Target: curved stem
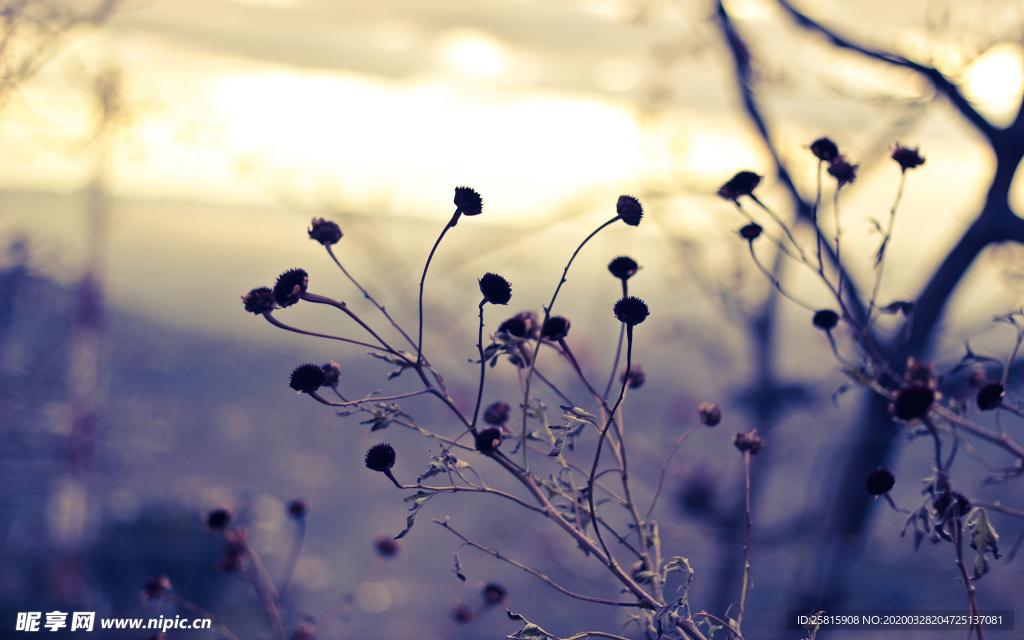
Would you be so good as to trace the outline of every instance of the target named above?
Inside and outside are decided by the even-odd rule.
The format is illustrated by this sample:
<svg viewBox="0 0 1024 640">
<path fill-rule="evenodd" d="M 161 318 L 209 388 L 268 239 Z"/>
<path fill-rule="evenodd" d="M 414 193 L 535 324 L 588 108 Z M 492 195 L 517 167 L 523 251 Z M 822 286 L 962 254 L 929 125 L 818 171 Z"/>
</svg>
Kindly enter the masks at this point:
<svg viewBox="0 0 1024 640">
<path fill-rule="evenodd" d="M 289 585 L 301 553 L 304 541 L 306 530 L 306 521 L 304 515 L 297 518 L 295 539 L 285 567 L 279 591 L 279 600 L 283 599 L 286 591 Z"/>
<path fill-rule="evenodd" d="M 229 640 L 239 640 L 223 623 L 215 614 L 189 601 L 165 592 L 161 592 L 157 597 L 161 599 L 181 607 L 201 617 L 211 620 L 214 626 Z"/>
<path fill-rule="evenodd" d="M 324 405 L 335 407 L 340 407 L 357 406 L 369 402 L 377 402 L 394 400 L 412 397 L 435 392 L 430 389 L 424 389 L 417 391 L 393 396 L 383 397 L 370 397 L 360 400 L 341 402 L 339 403 L 326 400 L 315 391 L 306 392 L 314 399 Z"/>
<path fill-rule="evenodd" d="M 743 452 L 744 459 L 745 475 L 745 492 L 746 528 L 744 548 L 744 570 L 739 609 L 736 620 L 736 624 L 735 631 L 739 633 L 745 608 L 745 603 L 749 578 L 750 564 L 749 559 L 750 537 L 752 524 L 751 517 L 750 494 L 751 496 L 750 479 L 750 449 Z"/>
<path fill-rule="evenodd" d="M 426 275 L 437 248 L 448 230 L 454 227 L 461 214 L 457 211 L 446 225 L 437 239 L 431 250 L 424 267 L 419 286 L 418 313 L 418 336 L 416 344 L 417 352 L 417 363 L 422 362 L 423 340 L 423 294 Z"/>
<path fill-rule="evenodd" d="M 885 265 L 885 261 L 893 231 L 895 218 L 897 209 L 902 197 L 906 178 L 906 172 L 902 171 L 900 180 L 896 196 L 893 204 L 890 210 L 890 214 L 886 230 L 883 237 L 881 245 L 877 254 L 877 259 L 876 263 L 877 271 L 873 287 L 865 320 L 865 326 L 870 326 L 872 313 L 876 306 Z"/>
<path fill-rule="evenodd" d="M 483 329 L 484 325 L 483 315 L 484 305 L 488 302 L 484 298 L 479 305 L 479 317 L 478 340 L 477 346 L 480 359 L 480 377 L 475 407 L 472 420 L 469 428 L 475 437 L 477 433 L 476 428 L 480 407 L 482 402 L 482 397 L 485 381 L 486 365 L 486 361 L 482 344 Z"/>
<path fill-rule="evenodd" d="M 605 401 L 606 401 L 614 381 L 620 359 L 622 346 L 625 333 L 625 325 L 620 325 L 620 331 L 613 364 L 605 390 L 601 397 Z M 628 281 L 624 279 L 622 282 L 622 298 L 628 297 Z"/>
<path fill-rule="evenodd" d="M 645 516 L 645 520 L 649 519 L 655 507 L 662 488 L 668 467 L 671 461 L 683 440 L 695 430 L 704 423 L 700 420 L 678 438 L 664 464 L 662 470 L 656 490 L 650 506 Z"/>
<path fill-rule="evenodd" d="M 284 330 L 314 337 L 318 337 L 340 341 L 380 351 L 389 351 L 386 348 L 371 344 L 347 338 L 303 330 L 284 324 L 272 316 L 271 312 L 264 312 L 263 316 L 268 322 L 275 326 Z"/>
<path fill-rule="evenodd" d="M 388 352 L 410 361 L 408 357 L 394 349 L 368 325 L 352 311 L 348 307 L 344 302 L 339 302 L 327 297 L 307 292 L 301 295 L 301 299 L 317 304 L 323 304 L 334 307 L 342 311 L 351 318 L 378 341 Z"/>
</svg>

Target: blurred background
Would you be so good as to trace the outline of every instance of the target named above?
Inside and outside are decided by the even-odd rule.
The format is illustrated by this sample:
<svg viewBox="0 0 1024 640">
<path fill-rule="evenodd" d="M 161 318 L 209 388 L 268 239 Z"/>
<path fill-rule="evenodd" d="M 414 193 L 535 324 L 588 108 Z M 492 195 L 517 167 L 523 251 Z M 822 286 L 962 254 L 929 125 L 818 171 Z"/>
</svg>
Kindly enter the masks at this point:
<svg viewBox="0 0 1024 640">
<path fill-rule="evenodd" d="M 426 292 L 428 354 L 463 408 L 475 401 L 476 279 L 492 270 L 514 285 L 509 309 L 487 308 L 487 331 L 520 310 L 542 311 L 575 244 L 611 216 L 620 193 L 640 197 L 646 214 L 638 229 L 616 224 L 589 243 L 574 265 L 555 311 L 572 318 L 572 348 L 594 380 L 608 379 L 619 327 L 610 312 L 621 288 L 605 267 L 617 255 L 631 255 L 644 267 L 629 285 L 652 309 L 633 350 L 649 381 L 630 396 L 625 412 L 639 500 L 650 500 L 667 446 L 696 420 L 697 404 L 716 400 L 726 411 L 722 426 L 689 437 L 672 466 L 657 512 L 666 554 L 687 556 L 696 571 L 690 603 L 722 617 L 738 599 L 742 572 L 742 460 L 730 443 L 735 432 L 757 427 L 769 442 L 755 463 L 753 568 L 746 638 L 788 638 L 781 612 L 794 608 L 967 609 L 950 545 L 913 547 L 901 516 L 863 491 L 863 471 L 884 464 L 896 472 L 895 502 L 915 509 L 931 465 L 931 444 L 908 438 L 847 380 L 806 310 L 776 296 L 736 233 L 746 221 L 715 191 L 741 168 L 766 175 L 758 194 L 791 222 L 815 197 L 817 161 L 806 148 L 818 136 L 829 135 L 861 170 L 840 198 L 844 267 L 857 287 L 870 290 L 879 236 L 871 220 L 886 221 L 901 177 L 888 155 L 896 142 L 919 148 L 927 163 L 907 176 L 879 301 L 918 300 L 928 321 L 884 320 L 879 329 L 894 359 L 917 354 L 949 372 L 970 347 L 1005 360 L 1013 348 L 1014 332 L 990 320 L 1024 304 L 1024 255 L 1013 209 L 1024 203 L 1024 188 L 1015 177 L 1024 79 L 1024 4 L 1010 0 L 877 2 L 742 0 L 388 0 L 371 3 L 333 0 L 5 0 L 0 21 L 0 625 L 12 634 L 16 611 L 97 611 L 99 616 L 142 617 L 139 593 L 147 577 L 167 573 L 177 594 L 219 614 L 240 637 L 271 637 L 255 597 L 241 580 L 216 570 L 223 542 L 202 525 L 208 509 L 230 506 L 275 577 L 283 569 L 295 529 L 284 508 L 295 497 L 310 501 L 306 545 L 284 608 L 286 628 L 314 619 L 320 638 L 496 638 L 519 629 L 497 606 L 466 626 L 452 621 L 453 606 L 481 607 L 484 582 L 505 584 L 509 607 L 555 634 L 622 629 L 623 612 L 562 598 L 534 577 L 466 547 L 460 551 L 465 583 L 450 572 L 458 540 L 429 521 L 433 516 L 583 592 L 614 599 L 618 591 L 603 569 L 539 516 L 463 495 L 432 499 L 395 558 L 375 557 L 374 538 L 405 527 L 405 495 L 361 464 L 366 448 L 384 438 L 398 449 L 397 476 L 409 482 L 426 469 L 433 441 L 394 426 L 382 434 L 288 389 L 288 374 L 301 362 L 340 362 L 344 394 L 415 391 L 411 373 L 388 382 L 390 366 L 355 348 L 286 333 L 243 311 L 239 296 L 297 266 L 310 272 L 310 291 L 344 300 L 375 327 L 388 327 L 305 231 L 314 216 L 336 221 L 345 233 L 335 255 L 407 330 L 415 331 L 417 281 L 431 244 L 453 212 L 453 187 L 466 184 L 483 194 L 485 212 L 450 231 L 433 262 Z M 986 466 L 962 453 L 953 474 L 968 496 L 1021 508 L 1019 480 L 989 484 Z M 983 609 L 1012 608 L 1022 587 L 1020 565 L 999 563 L 978 586 Z M 344 317 L 299 305 L 277 315 L 294 326 L 360 337 Z M 811 272 L 783 263 L 773 269 L 790 290 L 815 306 L 835 305 Z M 458 431 L 436 404 L 418 398 L 401 404 L 419 423 L 447 436 Z M 505 361 L 491 371 L 484 400 L 516 402 L 516 373 Z M 551 357 L 549 367 L 575 399 L 586 397 L 567 366 Z M 1020 519 L 992 515 L 1008 549 L 1021 533 Z M 950 376 L 944 392 L 970 399 L 967 376 Z M 493 486 L 503 486 L 497 467 L 469 459 Z M 976 449 L 1005 467 L 1013 461 L 975 442 Z M 865 50 L 839 46 L 822 29 L 830 29 Z M 1000 224 L 978 226 L 1008 201 Z M 805 223 L 797 237 L 814 243 Z"/>
</svg>

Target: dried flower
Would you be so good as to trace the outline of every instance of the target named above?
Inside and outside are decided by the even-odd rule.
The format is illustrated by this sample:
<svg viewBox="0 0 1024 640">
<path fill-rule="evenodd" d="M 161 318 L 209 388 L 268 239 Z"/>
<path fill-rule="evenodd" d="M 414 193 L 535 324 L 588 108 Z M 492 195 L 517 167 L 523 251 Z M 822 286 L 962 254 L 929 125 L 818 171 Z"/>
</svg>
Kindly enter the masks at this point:
<svg viewBox="0 0 1024 640">
<path fill-rule="evenodd" d="M 643 215 L 642 207 L 640 203 L 634 196 L 623 195 L 618 198 L 616 208 L 618 216 L 627 224 L 631 226 L 639 226 Z"/>
<path fill-rule="evenodd" d="M 218 508 L 209 512 L 206 517 L 206 524 L 209 529 L 213 531 L 219 531 L 224 529 L 230 524 L 232 517 L 230 510 L 223 508 Z"/>
<path fill-rule="evenodd" d="M 741 228 L 739 232 L 743 238 L 751 242 L 759 237 L 764 229 L 761 226 L 755 223 L 749 223 Z"/>
<path fill-rule="evenodd" d="M 340 365 L 332 360 L 320 367 L 323 374 L 323 379 L 322 386 L 331 387 L 336 387 L 340 379 L 341 372 Z"/>
<path fill-rule="evenodd" d="M 247 294 L 242 296 L 242 300 L 246 311 L 255 314 L 260 314 L 272 311 L 276 306 L 273 291 L 267 287 L 259 287 L 253 289 Z"/>
<path fill-rule="evenodd" d="M 608 268 L 609 272 L 615 277 L 625 281 L 637 273 L 639 267 L 635 260 L 625 256 L 621 256 L 614 259 L 609 263 Z"/>
<path fill-rule="evenodd" d="M 479 281 L 479 287 L 482 294 L 488 303 L 496 305 L 505 305 L 510 301 L 511 295 L 511 287 L 507 280 L 499 275 L 492 273 L 486 273 Z"/>
<path fill-rule="evenodd" d="M 628 373 L 624 372 L 620 379 L 622 383 L 626 383 L 629 389 L 639 389 L 646 383 L 646 374 L 640 366 L 635 364 L 630 367 Z"/>
<path fill-rule="evenodd" d="M 721 408 L 715 403 L 709 402 L 704 402 L 699 405 L 698 412 L 700 418 L 703 424 L 709 427 L 715 427 L 721 422 L 722 416 Z"/>
<path fill-rule="evenodd" d="M 643 322 L 649 316 L 649 309 L 646 303 L 639 298 L 632 296 L 620 298 L 614 306 L 613 310 L 615 315 L 618 320 L 630 326 L 634 326 Z"/>
<path fill-rule="evenodd" d="M 918 361 L 912 357 L 908 357 L 907 366 L 905 373 L 906 380 L 910 383 L 920 383 L 934 390 L 938 387 L 933 364 Z"/>
<path fill-rule="evenodd" d="M 890 411 L 892 415 L 901 420 L 908 421 L 926 416 L 935 400 L 935 391 L 928 385 L 917 382 L 900 389 L 890 407 Z"/>
<path fill-rule="evenodd" d="M 925 160 L 919 153 L 917 147 L 911 149 L 902 146 L 897 142 L 891 156 L 901 167 L 901 170 L 905 173 L 906 170 L 915 168 L 924 164 Z"/>
<path fill-rule="evenodd" d="M 273 293 L 275 300 L 280 307 L 287 307 L 293 305 L 299 301 L 302 295 L 306 292 L 308 284 L 308 273 L 302 269 L 292 269 L 280 275 L 273 289 Z"/>
<path fill-rule="evenodd" d="M 393 467 L 396 461 L 396 453 L 394 449 L 390 444 L 384 443 L 380 443 L 370 448 L 365 455 L 365 465 L 368 469 L 379 472 L 387 472 Z"/>
<path fill-rule="evenodd" d="M 483 430 L 478 433 L 475 439 L 475 445 L 477 450 L 485 454 L 490 453 L 497 449 L 502 444 L 502 430 L 496 427 L 492 427 Z"/>
<path fill-rule="evenodd" d="M 469 216 L 479 215 L 482 211 L 482 198 L 473 188 L 462 186 L 455 189 L 454 203 L 457 208 L 457 212 Z"/>
<path fill-rule="evenodd" d="M 483 589 L 483 594 L 485 602 L 489 605 L 495 605 L 504 601 L 507 596 L 507 590 L 500 584 L 491 582 L 485 585 Z"/>
<path fill-rule="evenodd" d="M 374 547 L 377 554 L 384 558 L 392 558 L 398 555 L 401 550 L 401 543 L 389 536 L 385 535 L 381 535 L 374 539 Z"/>
<path fill-rule="evenodd" d="M 546 319 L 543 325 L 543 329 L 542 334 L 544 338 L 553 341 L 557 341 L 565 338 L 568 334 L 570 327 L 570 320 L 562 316 L 553 316 Z"/>
<path fill-rule="evenodd" d="M 488 424 L 496 426 L 500 426 L 507 422 L 510 416 L 510 405 L 503 401 L 499 401 L 493 403 L 487 407 L 484 413 L 484 421 Z"/>
<path fill-rule="evenodd" d="M 977 403 L 980 410 L 985 411 L 990 411 L 999 407 L 1005 394 L 1005 387 L 999 382 L 987 382 L 981 386 L 977 394 Z"/>
<path fill-rule="evenodd" d="M 839 316 L 835 311 L 827 309 L 816 311 L 813 317 L 812 322 L 814 326 L 825 331 L 830 331 L 837 326 L 839 320 Z"/>
<path fill-rule="evenodd" d="M 750 171 L 741 171 L 734 176 L 719 189 L 718 194 L 721 197 L 728 200 L 737 200 L 740 196 L 747 195 L 752 195 L 753 190 L 759 185 L 762 177 L 755 173 Z"/>
<path fill-rule="evenodd" d="M 308 503 L 302 499 L 297 499 L 290 501 L 287 508 L 289 516 L 297 520 L 304 518 L 309 508 Z"/>
<path fill-rule="evenodd" d="M 831 163 L 827 172 L 836 179 L 838 189 L 849 183 L 851 183 L 856 179 L 856 175 L 859 165 L 850 164 L 843 155 L 838 155 Z"/>
<path fill-rule="evenodd" d="M 513 337 L 537 339 L 539 333 L 539 325 L 536 314 L 530 311 L 524 311 L 506 320 L 499 326 L 498 331 L 506 333 Z"/>
<path fill-rule="evenodd" d="M 869 473 L 866 480 L 866 488 L 869 494 L 877 496 L 887 493 L 894 486 L 895 478 L 891 471 L 883 468 L 879 468 Z"/>
<path fill-rule="evenodd" d="M 243 530 L 234 529 L 225 531 L 225 543 L 224 554 L 218 563 L 218 567 L 221 571 L 228 572 L 235 572 L 241 569 L 247 549 L 247 533 Z"/>
<path fill-rule="evenodd" d="M 324 373 L 320 366 L 308 363 L 299 366 L 292 372 L 289 383 L 290 387 L 300 393 L 310 393 L 315 391 L 324 384 Z"/>
<path fill-rule="evenodd" d="M 950 508 L 955 501 L 959 515 L 964 517 L 971 509 L 971 504 L 969 499 L 963 494 L 957 491 L 946 491 L 939 494 L 934 500 L 934 507 L 940 516 L 944 515 Z"/>
<path fill-rule="evenodd" d="M 830 163 L 836 159 L 839 155 L 838 147 L 833 141 L 826 137 L 822 137 L 814 141 L 810 146 L 810 150 L 819 160 Z"/>
<path fill-rule="evenodd" d="M 739 451 L 744 452 L 749 450 L 752 455 L 758 453 L 764 448 L 765 442 L 763 438 L 757 434 L 757 430 L 753 429 L 749 431 L 737 433 L 734 439 L 734 445 Z"/>
<path fill-rule="evenodd" d="M 328 221 L 323 218 L 312 218 L 311 227 L 308 231 L 309 237 L 325 246 L 330 246 L 336 243 L 342 238 L 343 234 L 339 226 L 335 222 Z"/>
</svg>

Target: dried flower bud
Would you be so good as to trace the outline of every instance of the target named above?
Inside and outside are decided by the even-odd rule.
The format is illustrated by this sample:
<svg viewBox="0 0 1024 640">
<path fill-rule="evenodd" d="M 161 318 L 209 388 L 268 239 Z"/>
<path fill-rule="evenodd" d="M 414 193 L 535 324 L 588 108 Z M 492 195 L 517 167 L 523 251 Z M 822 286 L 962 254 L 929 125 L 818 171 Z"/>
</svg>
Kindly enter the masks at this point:
<svg viewBox="0 0 1024 640">
<path fill-rule="evenodd" d="M 164 593 L 171 590 L 172 586 L 168 576 L 166 574 L 159 577 L 151 578 L 147 580 L 142 591 L 142 598 L 144 603 L 149 599 L 161 597 Z"/>
<path fill-rule="evenodd" d="M 484 413 L 484 421 L 488 424 L 496 426 L 500 426 L 507 422 L 510 416 L 511 406 L 501 400 L 493 403 L 487 407 Z"/>
<path fill-rule="evenodd" d="M 391 469 L 394 465 L 396 461 L 396 453 L 394 449 L 390 444 L 384 443 L 380 443 L 370 448 L 365 455 L 365 465 L 368 469 L 379 472 L 385 472 Z"/>
<path fill-rule="evenodd" d="M 999 382 L 989 382 L 982 385 L 977 394 L 977 403 L 980 410 L 985 411 L 990 411 L 999 407 L 1005 394 L 1005 387 Z"/>
<path fill-rule="evenodd" d="M 891 471 L 883 468 L 879 468 L 869 473 L 866 480 L 866 488 L 869 494 L 877 496 L 887 493 L 894 486 L 895 478 Z"/>
<path fill-rule="evenodd" d="M 290 501 L 287 508 L 289 516 L 297 520 L 303 519 L 308 511 L 308 503 L 302 499 L 297 499 Z"/>
<path fill-rule="evenodd" d="M 741 171 L 735 175 L 719 189 L 718 194 L 721 197 L 728 200 L 737 200 L 740 196 L 747 195 L 752 195 L 753 190 L 759 185 L 762 177 L 755 173 L 750 171 Z"/>
<path fill-rule="evenodd" d="M 909 356 L 905 373 L 906 380 L 910 383 L 920 383 L 934 390 L 938 387 L 933 364 L 918 361 L 912 357 Z"/>
<path fill-rule="evenodd" d="M 242 300 L 246 311 L 255 314 L 260 314 L 272 311 L 276 306 L 273 291 L 267 287 L 259 287 L 253 289 L 247 294 L 242 296 Z"/>
<path fill-rule="evenodd" d="M 902 146 L 897 142 L 895 148 L 891 156 L 901 167 L 902 172 L 915 168 L 924 164 L 925 160 L 919 153 L 917 147 L 911 149 Z"/>
<path fill-rule="evenodd" d="M 389 536 L 385 535 L 380 535 L 374 541 L 374 548 L 377 554 L 384 558 L 392 558 L 398 555 L 401 550 L 401 543 Z"/>
<path fill-rule="evenodd" d="M 631 226 L 639 226 L 643 215 L 642 207 L 640 203 L 634 196 L 623 195 L 618 198 L 616 208 L 618 216 L 627 224 Z"/>
<path fill-rule="evenodd" d="M 247 533 L 243 530 L 234 529 L 224 531 L 225 543 L 224 554 L 218 564 L 218 568 L 222 571 L 230 573 L 240 571 L 242 567 L 247 549 Z"/>
<path fill-rule="evenodd" d="M 940 516 L 944 515 L 955 501 L 960 516 L 964 516 L 968 514 L 972 506 L 969 499 L 963 494 L 957 491 L 946 491 L 939 494 L 934 500 L 934 507 Z"/>
<path fill-rule="evenodd" d="M 230 524 L 232 517 L 230 510 L 223 508 L 218 508 L 209 512 L 206 517 L 206 524 L 209 529 L 213 531 L 219 531 L 224 529 Z"/>
<path fill-rule="evenodd" d="M 609 263 L 608 268 L 609 272 L 615 277 L 625 281 L 637 273 L 639 267 L 635 260 L 626 256 L 622 256 L 614 259 Z"/>
<path fill-rule="evenodd" d="M 639 298 L 632 296 L 620 298 L 614 306 L 613 310 L 616 317 L 619 321 L 631 326 L 637 325 L 643 322 L 649 315 L 649 309 L 646 303 Z"/>
<path fill-rule="evenodd" d="M 764 229 L 761 226 L 755 223 L 749 223 L 741 228 L 739 232 L 743 238 L 751 242 L 759 237 Z"/>
<path fill-rule="evenodd" d="M 314 624 L 308 621 L 304 621 L 297 624 L 289 639 L 290 640 L 315 640 L 315 632 L 316 630 Z"/>
<path fill-rule="evenodd" d="M 839 320 L 839 316 L 834 310 L 827 309 L 816 311 L 813 317 L 812 322 L 814 326 L 825 331 L 830 331 L 837 326 Z"/>
<path fill-rule="evenodd" d="M 504 332 L 514 337 L 536 339 L 539 334 L 539 328 L 536 314 L 529 311 L 524 311 L 508 319 L 501 324 L 498 329 L 499 332 Z"/>
<path fill-rule="evenodd" d="M 742 452 L 750 451 L 752 455 L 758 453 L 764 448 L 765 442 L 763 438 L 757 434 L 757 430 L 755 429 L 749 431 L 737 433 L 734 439 L 734 444 L 737 449 Z"/>
<path fill-rule="evenodd" d="M 315 391 L 324 384 L 324 373 L 320 366 L 313 364 L 303 364 L 298 367 L 292 372 L 289 383 L 290 387 L 300 393 L 310 393 Z"/>
<path fill-rule="evenodd" d="M 507 597 L 507 590 L 500 584 L 491 582 L 485 585 L 483 589 L 483 594 L 485 602 L 489 605 L 495 605 L 504 601 Z"/>
<path fill-rule="evenodd" d="M 336 387 L 340 379 L 341 372 L 340 365 L 332 360 L 320 367 L 323 374 L 323 379 L 322 386 L 329 387 Z"/>
<path fill-rule="evenodd" d="M 452 611 L 452 619 L 458 624 L 463 625 L 471 623 L 475 617 L 473 610 L 465 604 L 457 604 Z"/>
<path fill-rule="evenodd" d="M 890 406 L 890 411 L 892 415 L 901 420 L 908 421 L 926 416 L 935 400 L 935 392 L 930 386 L 920 383 L 913 383 L 901 389 Z"/>
<path fill-rule="evenodd" d="M 507 280 L 499 275 L 491 273 L 486 273 L 479 281 L 479 288 L 486 301 L 491 304 L 498 305 L 505 305 L 510 301 L 511 295 L 511 287 Z"/>
<path fill-rule="evenodd" d="M 837 189 L 842 187 L 847 184 L 855 181 L 859 165 L 851 164 L 847 161 L 843 155 L 839 155 L 831 163 L 827 172 L 837 180 Z"/>
<path fill-rule="evenodd" d="M 703 424 L 709 427 L 715 427 L 721 422 L 722 414 L 721 408 L 716 403 L 708 402 L 704 402 L 699 405 L 698 412 L 700 418 Z"/>
<path fill-rule="evenodd" d="M 336 243 L 342 238 L 343 234 L 339 226 L 335 222 L 328 221 L 323 218 L 312 218 L 311 227 L 308 231 L 309 237 L 325 246 L 330 246 Z"/>
<path fill-rule="evenodd" d="M 299 301 L 302 295 L 306 292 L 308 285 L 308 276 L 307 272 L 301 269 L 292 269 L 280 275 L 273 289 L 273 293 L 275 300 L 280 307 L 287 307 L 293 305 Z"/>
<path fill-rule="evenodd" d="M 646 375 L 643 369 L 638 365 L 633 364 L 629 369 L 628 374 L 624 372 L 620 379 L 622 383 L 626 383 L 629 389 L 639 389 L 646 383 Z"/>
<path fill-rule="evenodd" d="M 810 146 L 810 150 L 819 160 L 830 163 L 836 159 L 839 155 L 838 147 L 833 141 L 826 137 L 822 137 L 814 141 Z"/>
<path fill-rule="evenodd" d="M 492 427 L 483 430 L 478 433 L 475 439 L 475 445 L 477 450 L 486 454 L 494 451 L 502 444 L 502 430 L 496 427 Z"/>
<path fill-rule="evenodd" d="M 542 333 L 543 337 L 552 341 L 557 341 L 565 338 L 568 334 L 570 327 L 570 320 L 562 316 L 552 316 L 545 320 Z"/>
<path fill-rule="evenodd" d="M 482 198 L 474 189 L 463 186 L 455 189 L 454 203 L 457 208 L 457 212 L 469 216 L 479 215 L 482 211 Z"/>
</svg>

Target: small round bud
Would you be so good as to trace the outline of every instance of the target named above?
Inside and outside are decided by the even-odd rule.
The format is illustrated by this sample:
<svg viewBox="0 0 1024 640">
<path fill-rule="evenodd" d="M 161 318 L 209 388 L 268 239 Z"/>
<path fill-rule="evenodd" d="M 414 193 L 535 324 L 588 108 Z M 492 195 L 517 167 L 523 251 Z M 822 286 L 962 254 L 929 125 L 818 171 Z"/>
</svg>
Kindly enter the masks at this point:
<svg viewBox="0 0 1024 640">
<path fill-rule="evenodd" d="M 722 416 L 721 408 L 715 403 L 709 402 L 705 402 L 699 405 L 698 410 L 699 417 L 704 425 L 710 427 L 715 427 L 721 422 Z"/>
<path fill-rule="evenodd" d="M 392 558 L 398 555 L 401 550 L 401 545 L 400 541 L 396 540 L 389 536 L 385 535 L 381 535 L 374 539 L 374 548 L 377 554 L 383 558 Z"/>
<path fill-rule="evenodd" d="M 302 499 L 297 499 L 290 501 L 287 507 L 288 515 L 297 520 L 304 518 L 309 508 L 308 503 Z"/>
<path fill-rule="evenodd" d="M 539 324 L 535 313 L 528 311 L 524 311 L 506 320 L 499 326 L 498 331 L 506 333 L 514 337 L 536 339 L 539 335 Z"/>
<path fill-rule="evenodd" d="M 643 322 L 649 316 L 649 310 L 647 304 L 639 298 L 633 296 L 629 296 L 620 299 L 614 306 L 613 310 L 615 315 L 618 320 L 630 326 L 634 326 Z"/>
<path fill-rule="evenodd" d="M 743 238 L 751 242 L 759 237 L 764 229 L 761 226 L 755 223 L 749 223 L 741 228 L 739 232 Z"/>
<path fill-rule="evenodd" d="M 847 184 L 855 181 L 859 165 L 851 164 L 847 161 L 843 155 L 839 155 L 831 163 L 827 172 L 837 180 L 837 189 L 842 187 Z"/>
<path fill-rule="evenodd" d="M 624 372 L 620 379 L 622 383 L 626 383 L 629 389 L 639 389 L 646 383 L 646 375 L 642 368 L 638 365 L 632 365 L 629 370 L 628 374 Z"/>
<path fill-rule="evenodd" d="M 609 272 L 615 277 L 625 281 L 637 273 L 639 267 L 635 260 L 626 256 L 622 256 L 614 259 L 609 263 L 608 268 Z"/>
<path fill-rule="evenodd" d="M 276 307 L 276 303 L 273 292 L 269 287 L 259 287 L 253 289 L 247 294 L 242 296 L 242 300 L 246 311 L 255 314 L 260 314 L 272 311 Z"/>
<path fill-rule="evenodd" d="M 311 227 L 308 231 L 309 237 L 325 246 L 330 246 L 336 243 L 342 238 L 343 234 L 339 226 L 335 222 L 328 221 L 323 218 L 312 218 Z"/>
<path fill-rule="evenodd" d="M 551 316 L 544 322 L 542 334 L 544 338 L 553 341 L 557 341 L 565 338 L 568 334 L 570 327 L 570 323 L 569 319 L 562 316 Z"/>
<path fill-rule="evenodd" d="M 499 275 L 491 273 L 486 273 L 479 281 L 479 288 L 487 303 L 498 305 L 505 305 L 510 301 L 511 295 L 511 287 L 507 280 Z"/>
<path fill-rule="evenodd" d="M 491 582 L 485 585 L 483 589 L 483 594 L 485 602 L 489 605 L 495 605 L 504 601 L 507 597 L 507 590 L 500 584 Z"/>
<path fill-rule="evenodd" d="M 313 364 L 303 364 L 298 367 L 292 372 L 289 383 L 290 387 L 300 393 L 310 393 L 315 391 L 324 384 L 324 373 L 320 366 Z"/>
<path fill-rule="evenodd" d="M 454 203 L 457 208 L 457 212 L 469 216 L 474 216 L 482 213 L 482 198 L 473 188 L 462 186 L 455 189 Z"/>
<path fill-rule="evenodd" d="M 642 207 L 640 203 L 634 196 L 623 195 L 618 198 L 616 207 L 617 213 L 622 220 L 627 224 L 631 226 L 639 226 L 643 215 Z"/>
<path fill-rule="evenodd" d="M 811 152 L 820 160 L 830 163 L 836 159 L 839 155 L 838 147 L 833 141 L 826 137 L 822 137 L 814 141 L 810 146 Z"/>
<path fill-rule="evenodd" d="M 223 508 L 218 508 L 209 512 L 206 517 L 206 524 L 209 529 L 213 531 L 220 531 L 224 529 L 230 524 L 232 517 L 230 510 Z"/>
<path fill-rule="evenodd" d="M 915 168 L 924 164 L 925 160 L 919 153 L 917 148 L 911 149 L 902 146 L 897 142 L 895 148 L 891 156 L 893 160 L 899 164 L 903 172 L 909 169 Z"/>
<path fill-rule="evenodd" d="M 739 451 L 744 452 L 749 450 L 752 455 L 758 453 L 764 448 L 765 442 L 763 438 L 757 434 L 757 430 L 755 429 L 749 431 L 737 433 L 734 439 L 734 445 Z"/>
<path fill-rule="evenodd" d="M 835 311 L 828 309 L 824 309 L 815 312 L 812 321 L 814 326 L 825 331 L 830 331 L 837 326 L 839 320 L 839 316 Z"/>
<path fill-rule="evenodd" d="M 507 422 L 510 416 L 510 405 L 502 401 L 498 401 L 488 406 L 484 413 L 484 421 L 488 424 L 500 427 Z"/>
<path fill-rule="evenodd" d="M 1005 394 L 1005 387 L 999 382 L 987 382 L 981 386 L 977 394 L 977 403 L 980 410 L 985 411 L 990 411 L 999 407 Z"/>
<path fill-rule="evenodd" d="M 482 430 L 478 433 L 475 439 L 475 446 L 478 451 L 486 454 L 495 451 L 502 444 L 502 431 L 498 428 L 493 427 Z"/>
<path fill-rule="evenodd" d="M 452 618 L 458 625 L 463 625 L 471 623 L 475 618 L 475 614 L 471 608 L 464 604 L 457 604 L 452 611 Z"/>
<path fill-rule="evenodd" d="M 762 177 L 755 173 L 750 171 L 741 171 L 735 175 L 719 189 L 718 194 L 721 197 L 728 200 L 735 200 L 744 195 L 752 195 L 753 190 L 759 185 Z"/>
<path fill-rule="evenodd" d="M 385 472 L 391 469 L 394 465 L 396 461 L 396 453 L 394 449 L 390 444 L 384 443 L 380 443 L 370 448 L 365 455 L 365 465 L 368 469 L 379 472 Z"/>
<path fill-rule="evenodd" d="M 340 379 L 341 371 L 340 366 L 335 361 L 331 360 L 320 367 L 323 374 L 323 379 L 322 386 L 331 387 L 336 387 Z"/>
<path fill-rule="evenodd" d="M 935 399 L 935 391 L 927 384 L 915 383 L 906 386 L 898 392 L 890 407 L 891 414 L 900 420 L 907 421 L 923 417 L 927 415 Z"/>
<path fill-rule="evenodd" d="M 280 275 L 273 289 L 273 293 L 275 300 L 280 307 L 287 307 L 293 305 L 299 301 L 302 295 L 306 292 L 308 284 L 308 276 L 307 272 L 301 269 L 292 269 Z"/>
<path fill-rule="evenodd" d="M 869 494 L 877 496 L 884 494 L 891 490 L 895 483 L 895 478 L 891 471 L 883 468 L 879 468 L 869 473 L 866 480 L 866 488 Z"/>
</svg>

